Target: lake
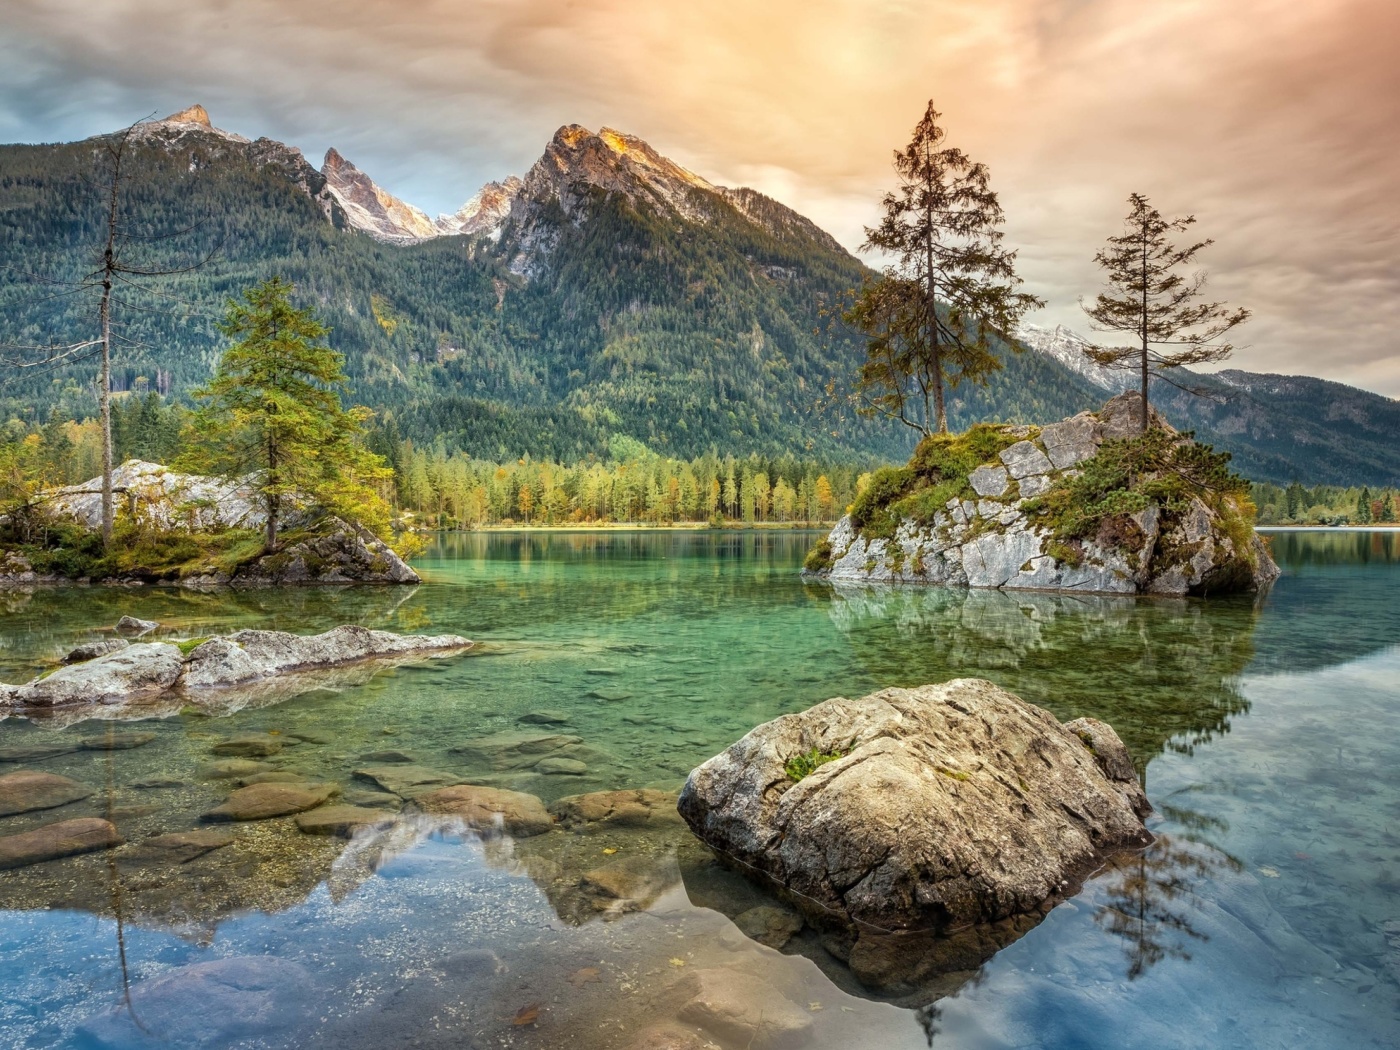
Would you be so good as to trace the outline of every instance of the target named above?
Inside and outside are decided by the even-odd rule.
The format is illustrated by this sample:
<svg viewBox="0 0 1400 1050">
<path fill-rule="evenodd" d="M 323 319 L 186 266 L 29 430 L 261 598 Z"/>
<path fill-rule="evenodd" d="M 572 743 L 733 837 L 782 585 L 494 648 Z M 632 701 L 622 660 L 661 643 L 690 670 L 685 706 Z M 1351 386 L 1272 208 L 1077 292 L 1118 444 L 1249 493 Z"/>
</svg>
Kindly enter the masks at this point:
<svg viewBox="0 0 1400 1050">
<path fill-rule="evenodd" d="M 252 626 L 312 633 L 347 621 L 403 632 L 460 633 L 482 643 L 462 659 L 321 677 L 298 695 L 270 695 L 211 713 L 188 709 L 138 723 L 0 721 L 0 772 L 38 768 L 88 784 L 93 795 L 53 810 L 0 817 L 0 835 L 79 815 L 111 816 L 129 844 L 119 849 L 0 872 L 0 1046 L 692 1048 L 797 1045 L 852 1048 L 1394 1047 L 1400 1043 L 1400 554 L 1394 533 L 1278 533 L 1271 541 L 1285 575 L 1266 597 L 1176 601 L 806 583 L 797 573 L 812 532 L 607 532 L 444 535 L 421 562 L 424 586 L 226 593 L 76 588 L 0 594 L 0 681 L 23 681 L 128 613 L 162 622 L 181 639 Z M 1089 714 L 1112 723 L 1132 751 L 1155 809 L 1152 848 L 1116 861 L 1033 928 L 951 968 L 919 994 L 882 997 L 863 990 L 808 929 L 776 951 L 740 931 L 770 901 L 717 864 L 672 822 L 486 840 L 410 813 L 351 840 L 301 833 L 289 818 L 239 824 L 221 847 L 161 852 L 141 845 L 156 834 L 193 830 L 233 783 L 211 750 L 221 739 L 268 732 L 287 744 L 256 767 L 340 784 L 348 800 L 395 810 L 401 801 L 363 771 L 414 768 L 467 778 L 472 741 L 529 727 L 578 736 L 583 768 L 555 774 L 496 768 L 491 782 L 554 799 L 622 787 L 677 791 L 689 770 L 759 723 L 830 697 L 964 676 L 986 677 L 1065 719 Z M 697 1033 L 684 1003 L 718 973 L 758 1003 L 758 1025 Z M 126 750 L 114 746 L 135 729 L 154 737 Z"/>
</svg>

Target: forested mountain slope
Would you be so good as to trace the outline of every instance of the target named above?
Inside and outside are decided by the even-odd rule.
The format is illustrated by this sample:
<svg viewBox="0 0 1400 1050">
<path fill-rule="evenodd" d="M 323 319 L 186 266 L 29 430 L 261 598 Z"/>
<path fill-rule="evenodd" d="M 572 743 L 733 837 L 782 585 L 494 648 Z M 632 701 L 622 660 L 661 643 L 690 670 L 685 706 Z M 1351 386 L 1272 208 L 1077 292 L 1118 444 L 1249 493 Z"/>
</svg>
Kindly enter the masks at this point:
<svg viewBox="0 0 1400 1050">
<path fill-rule="evenodd" d="M 712 447 L 735 452 L 907 455 L 911 437 L 885 421 L 819 418 L 812 411 L 829 380 L 849 378 L 861 354 L 855 335 L 824 332 L 819 307 L 862 281 L 867 269 L 813 223 L 756 191 L 716 187 L 623 133 L 564 126 L 526 177 L 488 186 L 451 222 L 439 219 L 432 236 L 415 241 L 392 223 L 405 215 L 425 231 L 417 217 L 335 154 L 320 173 L 290 146 L 219 132 L 198 108 L 143 128 L 127 157 L 121 207 L 129 263 L 164 269 L 214 256 L 195 272 L 126 282 L 117 289 L 116 386 L 123 390 L 151 387 L 180 398 L 207 378 L 225 342 L 214 326 L 228 297 L 271 274 L 285 274 L 332 327 L 331 343 L 346 355 L 354 399 L 380 410 L 402 434 L 490 456 L 605 454 L 611 434 L 630 435 L 663 452 L 692 456 Z M 66 285 L 92 270 L 101 241 L 105 176 L 101 139 L 62 145 L 0 147 L 0 342 L 33 344 L 91 338 L 97 325 L 93 295 Z M 1094 403 L 1097 391 L 1062 366 L 1027 355 L 1013 359 L 989 389 L 956 392 L 953 417 L 959 425 L 982 417 L 1052 420 Z M 6 418 L 92 412 L 91 364 L 7 372 L 0 407 Z"/>
</svg>

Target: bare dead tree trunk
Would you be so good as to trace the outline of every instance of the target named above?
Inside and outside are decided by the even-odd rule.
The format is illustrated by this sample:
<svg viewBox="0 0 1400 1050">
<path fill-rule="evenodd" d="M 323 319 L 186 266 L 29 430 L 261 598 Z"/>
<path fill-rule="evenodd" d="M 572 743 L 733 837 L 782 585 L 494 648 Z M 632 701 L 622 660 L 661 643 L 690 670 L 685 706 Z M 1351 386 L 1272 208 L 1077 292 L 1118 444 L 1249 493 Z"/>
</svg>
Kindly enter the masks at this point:
<svg viewBox="0 0 1400 1050">
<path fill-rule="evenodd" d="M 116 222 L 117 179 L 114 171 L 107 244 L 104 255 L 104 266 L 100 307 L 100 335 L 101 361 L 99 375 L 99 391 L 102 461 L 101 532 L 104 547 L 110 547 L 113 539 L 113 451 L 111 419 L 111 295 L 114 267 L 114 242 Z"/>
</svg>

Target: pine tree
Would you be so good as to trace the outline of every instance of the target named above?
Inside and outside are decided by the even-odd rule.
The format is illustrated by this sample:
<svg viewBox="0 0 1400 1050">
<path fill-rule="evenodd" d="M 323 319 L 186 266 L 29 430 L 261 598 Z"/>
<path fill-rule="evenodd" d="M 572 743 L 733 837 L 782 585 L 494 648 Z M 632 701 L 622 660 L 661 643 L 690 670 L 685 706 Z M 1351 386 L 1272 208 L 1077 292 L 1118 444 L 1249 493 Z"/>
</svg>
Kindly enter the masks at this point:
<svg viewBox="0 0 1400 1050">
<path fill-rule="evenodd" d="M 1367 486 L 1363 488 L 1357 500 L 1355 520 L 1357 524 L 1368 524 L 1372 522 L 1371 492 Z"/>
<path fill-rule="evenodd" d="M 1386 492 L 1381 505 L 1381 510 L 1378 521 L 1389 524 L 1396 522 L 1395 508 L 1392 493 Z"/>
<path fill-rule="evenodd" d="M 1182 232 L 1195 223 L 1194 215 L 1166 221 L 1143 194 L 1134 193 L 1128 199 L 1131 206 L 1121 235 L 1108 238 L 1109 247 L 1098 251 L 1094 260 L 1107 272 L 1109 289 L 1099 294 L 1092 305 L 1084 307 L 1095 331 L 1120 333 L 1133 337 L 1133 345 L 1111 346 L 1093 345 L 1084 352 L 1096 362 L 1109 368 L 1138 371 L 1141 377 L 1141 429 L 1145 433 L 1149 424 L 1149 378 L 1154 376 L 1182 386 L 1163 372 L 1176 368 L 1225 360 L 1234 348 L 1220 339 L 1251 316 L 1246 309 L 1229 310 L 1219 302 L 1196 302 L 1207 281 L 1202 270 L 1187 278 L 1176 272 L 1214 242 L 1208 239 L 1179 249 L 1167 238 L 1170 233 Z"/>
<path fill-rule="evenodd" d="M 250 474 L 250 484 L 264 504 L 266 515 L 265 545 L 270 552 L 277 548 L 278 529 L 289 505 L 304 500 L 384 534 L 388 523 L 388 506 L 375 487 L 393 477 L 390 468 L 364 445 L 364 425 L 371 414 L 366 408 L 343 409 L 337 389 L 344 385 L 343 358 L 321 342 L 329 332 L 308 310 L 291 306 L 292 285 L 277 276 L 245 292 L 242 300 L 230 300 L 220 331 L 235 342 L 222 356 L 213 380 L 193 395 L 201 403 L 193 418 L 197 438 L 187 462 L 191 468 L 235 478 Z"/>
<path fill-rule="evenodd" d="M 1021 349 L 1010 337 L 1026 310 L 1045 305 L 1039 298 L 1016 290 L 1022 282 L 1015 274 L 1016 253 L 1001 247 L 1004 216 L 987 169 L 956 148 L 945 145 L 946 131 L 936 123 L 941 117 L 930 101 L 909 145 L 894 155 L 901 187 L 883 198 L 884 215 L 878 227 L 867 228 L 864 249 L 887 253 L 896 259 L 880 278 L 867 284 L 844 318 L 867 335 L 867 359 L 858 376 L 856 396 L 865 414 L 885 414 L 923 433 L 947 432 L 946 390 L 963 382 L 982 384 L 1001 367 L 996 340 Z"/>
<path fill-rule="evenodd" d="M 1285 493 L 1286 507 L 1286 515 L 1289 521 L 1297 521 L 1303 506 L 1304 490 L 1300 483 L 1295 480 L 1287 488 Z"/>
</svg>

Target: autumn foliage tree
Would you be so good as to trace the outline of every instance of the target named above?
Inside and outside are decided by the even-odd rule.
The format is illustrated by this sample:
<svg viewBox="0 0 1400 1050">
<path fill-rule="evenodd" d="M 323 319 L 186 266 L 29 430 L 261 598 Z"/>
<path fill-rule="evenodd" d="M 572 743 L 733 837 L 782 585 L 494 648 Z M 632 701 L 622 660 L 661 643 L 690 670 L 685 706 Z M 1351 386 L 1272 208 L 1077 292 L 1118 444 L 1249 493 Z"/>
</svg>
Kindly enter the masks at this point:
<svg viewBox="0 0 1400 1050">
<path fill-rule="evenodd" d="M 865 414 L 885 414 L 925 434 L 947 431 L 946 391 L 962 382 L 982 383 L 1002 365 L 998 354 L 1001 344 L 1020 349 L 1009 337 L 1025 312 L 1044 302 L 1018 289 L 1021 283 L 1015 272 L 1016 253 L 1002 247 L 1004 215 L 985 166 L 948 144 L 939 113 L 930 102 L 907 147 L 895 153 L 894 164 L 901 185 L 882 200 L 884 214 L 878 226 L 867 229 L 864 250 L 882 252 L 893 259 L 880 278 L 866 284 L 843 319 L 867 335 L 867 358 L 858 375 L 856 395 Z"/>
<path fill-rule="evenodd" d="M 310 503 L 383 534 L 388 526 L 389 506 L 376 487 L 392 478 L 392 470 L 363 444 L 364 426 L 371 414 L 367 408 L 343 408 L 339 392 L 346 382 L 342 356 L 323 343 L 329 331 L 308 309 L 297 309 L 291 304 L 292 284 L 275 277 L 247 291 L 241 300 L 230 300 L 220 330 L 235 343 L 225 353 L 211 382 L 193 394 L 200 403 L 192 423 L 197 436 L 185 465 L 231 478 L 247 475 L 266 512 L 266 548 L 276 550 L 279 528 L 290 506 Z"/>
<path fill-rule="evenodd" d="M 1208 239 L 1178 248 L 1168 235 L 1185 231 L 1196 222 L 1194 215 L 1167 221 L 1143 194 L 1133 193 L 1129 198 L 1130 209 L 1122 234 L 1108 238 L 1108 246 L 1097 253 L 1094 259 L 1107 273 L 1108 289 L 1099 294 L 1093 304 L 1084 307 L 1095 331 L 1121 333 L 1132 341 L 1116 346 L 1093 344 L 1084 352 L 1096 362 L 1109 368 L 1138 371 L 1141 391 L 1141 430 L 1146 433 L 1149 423 L 1149 381 L 1152 376 L 1182 386 L 1166 372 L 1172 369 L 1221 361 L 1228 358 L 1234 348 L 1222 338 L 1251 316 L 1246 309 L 1229 310 L 1223 303 L 1198 301 L 1206 283 L 1206 274 L 1200 270 L 1188 276 L 1180 272 L 1214 241 Z"/>
</svg>

